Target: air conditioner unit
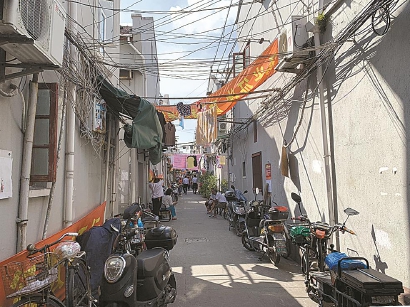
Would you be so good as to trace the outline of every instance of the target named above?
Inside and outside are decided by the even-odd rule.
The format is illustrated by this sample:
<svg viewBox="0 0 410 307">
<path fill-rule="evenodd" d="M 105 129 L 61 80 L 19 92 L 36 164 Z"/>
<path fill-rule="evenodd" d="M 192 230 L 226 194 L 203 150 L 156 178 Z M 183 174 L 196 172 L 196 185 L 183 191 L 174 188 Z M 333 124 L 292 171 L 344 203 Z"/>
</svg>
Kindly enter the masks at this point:
<svg viewBox="0 0 410 307">
<path fill-rule="evenodd" d="M 282 32 L 279 37 L 278 51 L 280 55 L 279 58 L 279 62 L 275 70 L 283 72 L 288 72 L 297 73 L 300 65 L 307 59 L 309 58 L 309 51 L 304 50 L 309 37 L 305 26 L 307 22 L 307 18 L 303 16 L 291 16 L 291 22 L 285 26 Z"/>
<path fill-rule="evenodd" d="M 218 128 L 219 132 L 224 133 L 226 133 L 227 129 L 227 123 L 225 122 L 219 122 L 218 124 Z"/>
<path fill-rule="evenodd" d="M 0 38 L 7 43 L 1 45 L 1 48 L 15 57 L 22 63 L 34 64 L 40 66 L 46 66 L 52 68 L 56 68 L 61 67 L 63 59 L 64 37 L 66 14 L 61 4 L 56 0 L 4 0 L 3 17 L 0 23 Z"/>
</svg>

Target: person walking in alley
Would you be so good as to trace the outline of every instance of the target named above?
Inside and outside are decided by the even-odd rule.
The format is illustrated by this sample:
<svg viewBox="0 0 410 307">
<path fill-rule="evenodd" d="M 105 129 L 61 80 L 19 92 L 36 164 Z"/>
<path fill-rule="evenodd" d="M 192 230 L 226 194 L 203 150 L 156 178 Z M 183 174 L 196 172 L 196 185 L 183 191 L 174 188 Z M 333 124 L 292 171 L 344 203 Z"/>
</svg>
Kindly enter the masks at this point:
<svg viewBox="0 0 410 307">
<path fill-rule="evenodd" d="M 185 177 L 183 179 L 183 188 L 184 194 L 187 194 L 189 183 L 189 179 L 186 174 Z"/>
<path fill-rule="evenodd" d="M 161 207 L 162 202 L 162 198 L 164 194 L 163 191 L 163 175 L 159 175 L 153 179 L 153 182 L 149 183 L 149 187 L 151 191 L 152 195 L 153 213 L 158 216 L 159 216 L 159 212 Z"/>
<path fill-rule="evenodd" d="M 227 201 L 224 195 L 223 195 L 214 188 L 212 190 L 212 195 L 213 193 L 214 197 L 213 203 L 211 207 L 211 215 L 208 216 L 216 218 L 217 214 L 218 208 L 223 209 L 225 209 L 227 204 Z"/>
<path fill-rule="evenodd" d="M 192 189 L 194 194 L 196 194 L 198 189 L 198 179 L 195 174 L 194 176 L 193 174 L 192 183 Z"/>
<path fill-rule="evenodd" d="M 173 201 L 172 198 L 173 189 L 169 188 L 165 191 L 165 194 L 162 200 L 162 202 L 165 206 L 166 208 L 170 210 L 172 218 L 172 220 L 176 220 L 177 219 L 176 214 L 175 206 L 177 203 L 177 201 Z"/>
</svg>

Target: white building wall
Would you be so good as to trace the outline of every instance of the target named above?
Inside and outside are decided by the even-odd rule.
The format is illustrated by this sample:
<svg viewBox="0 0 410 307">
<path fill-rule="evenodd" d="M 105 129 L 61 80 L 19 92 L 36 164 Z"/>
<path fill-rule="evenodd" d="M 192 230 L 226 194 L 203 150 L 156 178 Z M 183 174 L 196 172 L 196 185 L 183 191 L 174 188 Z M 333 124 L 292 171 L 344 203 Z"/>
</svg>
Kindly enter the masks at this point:
<svg viewBox="0 0 410 307">
<path fill-rule="evenodd" d="M 407 103 L 410 95 L 406 65 L 410 39 L 407 29 L 409 25 L 408 16 L 410 8 L 407 2 L 399 1 L 393 13 L 394 18 L 388 33 L 381 37 L 374 35 L 369 21 L 362 26 L 352 40 L 345 43 L 327 69 L 325 79 L 325 101 L 330 102 L 333 122 L 329 139 L 334 150 L 334 161 L 339 221 L 343 222 L 345 215 L 342 211 L 349 206 L 357 210 L 361 215 L 349 218 L 347 226 L 357 232 L 357 236 L 340 235 L 341 251 L 346 252 L 348 248 L 367 258 L 372 267 L 401 280 L 406 287 L 410 287 L 409 268 L 410 230 L 408 202 L 408 178 L 410 173 L 407 161 L 409 156 L 406 123 L 409 119 Z M 241 135 L 233 138 L 233 160 L 230 169 L 236 179 L 235 185 L 248 190 L 252 188 L 252 153 L 262 151 L 262 168 L 268 160 L 272 165 L 273 198 L 276 202 L 290 207 L 293 216 L 300 214 L 290 198 L 290 192 L 299 192 L 303 201 L 303 207 L 311 219 L 329 221 L 325 180 L 319 102 L 317 91 L 307 102 L 302 122 L 295 140 L 289 149 L 290 178 L 282 177 L 279 166 L 283 140 L 290 141 L 301 117 L 304 93 L 308 85 L 303 81 L 289 95 L 293 100 L 285 104 L 281 101 L 273 108 L 266 111 L 270 115 L 262 123 L 258 122 L 258 142 L 253 143 L 253 125 L 249 126 Z M 277 36 L 275 16 L 279 26 L 287 21 L 290 13 L 295 15 L 311 13 L 317 10 L 317 2 L 309 8 L 281 3 L 253 3 L 248 16 L 249 6 L 242 6 L 239 21 L 239 25 L 246 18 L 250 20 L 255 15 L 259 16 L 254 25 L 250 21 L 240 30 L 241 36 L 259 37 L 260 33 L 265 33 L 263 38 L 273 41 Z M 332 15 L 327 31 L 321 38 L 323 43 L 337 36 L 361 10 L 365 3 L 352 3 L 348 5 L 342 2 Z M 239 102 L 233 111 L 236 117 L 248 117 L 259 107 L 259 101 Z M 294 74 L 278 72 L 257 90 L 271 88 L 287 82 Z M 262 52 L 257 43 L 251 43 L 251 54 L 256 57 Z M 316 85 L 316 71 L 309 82 L 309 88 L 314 92 Z M 246 178 L 242 178 L 242 159 L 246 162 Z"/>
<path fill-rule="evenodd" d="M 28 96 L 29 82 L 33 76 L 29 75 L 25 77 L 13 79 L 12 83 L 19 85 L 19 89 L 25 99 L 23 100 L 19 93 L 11 98 L 0 97 L 0 149 L 11 151 L 13 156 L 12 175 L 12 186 L 13 194 L 11 198 L 0 199 L 0 221 L 2 225 L 3 235 L 1 240 L 0 261 L 16 253 L 17 235 L 16 219 L 18 215 L 19 199 L 23 138 L 24 116 L 24 104 L 28 104 Z M 75 161 L 73 207 L 73 222 L 77 221 L 97 206 L 103 201 L 103 191 L 105 174 L 104 151 L 96 152 L 90 141 L 81 136 L 79 123 L 76 119 L 74 157 Z M 31 189 L 28 207 L 27 243 L 34 243 L 41 239 L 48 202 L 49 189 Z M 47 234 L 49 236 L 63 228 L 65 218 L 64 214 L 65 198 L 65 132 L 61 144 L 60 159 L 58 163 L 56 185 Z M 92 8 L 78 4 L 77 8 L 78 23 L 83 26 L 80 31 L 84 37 L 85 41 L 97 39 L 98 31 L 92 27 L 94 12 Z M 46 71 L 39 74 L 39 82 L 59 82 L 59 73 Z M 62 85 L 60 84 L 58 107 L 58 137 L 61 126 L 62 102 L 63 96 Z M 113 72 L 111 77 L 114 84 L 118 85 L 118 72 Z M 7 91 L 9 82 L 0 85 L 1 88 Z M 114 53 L 119 53 L 114 50 L 120 46 L 109 46 Z M 113 36 L 118 38 L 119 30 L 114 30 Z M 119 1 L 115 0 L 113 6 L 119 8 Z M 115 19 L 119 25 L 119 14 Z M 7 55 L 9 59 L 13 59 L 12 55 Z"/>
</svg>

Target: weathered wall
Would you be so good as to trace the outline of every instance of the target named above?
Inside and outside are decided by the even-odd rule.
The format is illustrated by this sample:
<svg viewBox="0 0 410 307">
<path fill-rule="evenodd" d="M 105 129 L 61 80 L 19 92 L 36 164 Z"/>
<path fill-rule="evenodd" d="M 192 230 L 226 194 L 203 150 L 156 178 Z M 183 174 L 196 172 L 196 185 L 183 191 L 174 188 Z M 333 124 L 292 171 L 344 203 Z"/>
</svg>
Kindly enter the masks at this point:
<svg viewBox="0 0 410 307">
<path fill-rule="evenodd" d="M 331 116 L 332 120 L 330 140 L 333 151 L 339 221 L 343 221 L 345 216 L 343 210 L 348 207 L 356 208 L 361 215 L 349 218 L 347 226 L 357 231 L 357 236 L 341 235 L 341 250 L 346 252 L 348 248 L 369 259 L 371 266 L 402 281 L 406 287 L 410 286 L 409 270 L 410 264 L 409 254 L 410 245 L 409 234 L 408 183 L 409 167 L 407 161 L 409 154 L 407 137 L 409 114 L 407 103 L 410 96 L 408 81 L 407 56 L 410 42 L 408 32 L 409 22 L 407 18 L 410 9 L 408 3 L 400 1 L 394 10 L 391 27 L 385 36 L 379 37 L 373 33 L 369 21 L 362 26 L 351 41 L 345 43 L 325 70 L 325 100 L 328 104 L 326 110 L 331 106 Z M 290 141 L 301 116 L 301 105 L 307 85 L 302 81 L 290 95 L 293 99 L 292 104 L 267 110 L 273 115 L 258 127 L 258 143 L 253 143 L 253 126 L 248 127 L 247 150 L 247 178 L 241 177 L 241 159 L 240 144 L 234 143 L 233 150 L 237 166 L 230 167 L 246 190 L 252 187 L 251 153 L 262 151 L 262 165 L 269 160 L 272 165 L 273 194 L 276 202 L 288 205 L 294 214 L 300 214 L 290 198 L 290 192 L 299 192 L 303 200 L 303 207 L 311 219 L 329 221 L 324 170 L 321 124 L 319 110 L 319 97 L 317 91 L 307 102 L 300 128 L 288 152 L 292 177 L 286 178 L 280 174 L 279 161 L 283 140 Z M 268 25 L 259 20 L 275 16 L 279 24 L 285 23 L 290 13 L 295 15 L 314 11 L 280 3 L 274 4 L 264 2 L 263 8 L 254 6 L 249 10 L 242 8 L 240 21 L 255 15 L 260 15 L 253 26 L 251 21 L 240 32 L 257 36 L 261 33 L 271 33 L 268 38 L 272 41 L 276 37 L 275 22 Z M 363 4 L 351 3 L 347 6 L 344 2 L 333 14 L 326 33 L 321 38 L 323 43 L 335 36 L 361 11 Z M 236 116 L 243 117 L 258 108 L 258 101 L 248 103 L 240 102 L 234 110 Z M 285 82 L 291 74 L 277 73 L 263 85 L 269 89 Z M 316 72 L 310 79 L 309 89 L 316 90 Z M 251 46 L 252 56 L 258 56 L 257 50 Z M 263 14 L 273 7 L 276 13 Z"/>
</svg>

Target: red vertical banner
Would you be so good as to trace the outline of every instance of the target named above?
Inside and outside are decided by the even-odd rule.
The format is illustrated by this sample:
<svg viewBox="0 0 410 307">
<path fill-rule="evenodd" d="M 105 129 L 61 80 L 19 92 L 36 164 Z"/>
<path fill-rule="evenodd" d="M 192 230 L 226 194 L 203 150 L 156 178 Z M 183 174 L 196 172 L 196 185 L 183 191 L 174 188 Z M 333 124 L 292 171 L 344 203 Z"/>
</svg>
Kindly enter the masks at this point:
<svg viewBox="0 0 410 307">
<path fill-rule="evenodd" d="M 49 244 L 55 241 L 64 234 L 68 232 L 76 232 L 81 234 L 88 230 L 94 226 L 99 226 L 103 224 L 106 204 L 105 202 L 100 205 L 78 221 L 55 234 L 35 244 L 36 247 L 39 248 L 47 244 Z M 63 272 L 60 267 L 57 280 L 53 283 L 52 288 L 55 295 L 61 299 L 63 299 L 65 294 L 65 285 Z M 10 306 L 19 299 L 18 297 L 13 299 L 6 299 L 6 295 L 11 293 L 5 293 L 3 283 L 5 276 L 0 277 L 0 307 L 5 307 Z M 9 264 L 13 262 L 23 262 L 27 260 L 28 252 L 25 250 L 7 259 L 0 262 L 0 267 L 5 268 Z M 14 271 L 14 277 L 10 279 L 18 281 L 22 279 L 20 277 L 24 273 L 20 271 Z M 25 284 L 15 283 L 10 288 L 15 289 L 13 293 L 20 289 Z"/>
</svg>

